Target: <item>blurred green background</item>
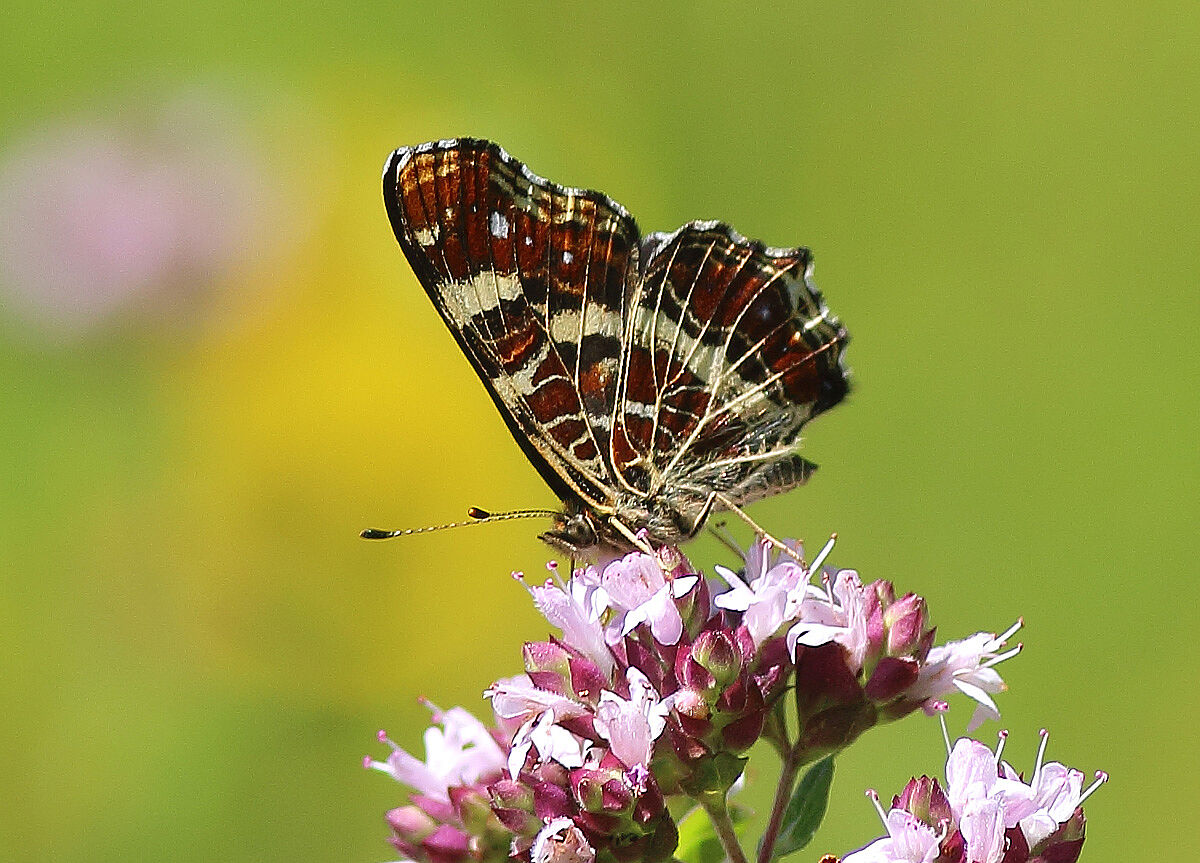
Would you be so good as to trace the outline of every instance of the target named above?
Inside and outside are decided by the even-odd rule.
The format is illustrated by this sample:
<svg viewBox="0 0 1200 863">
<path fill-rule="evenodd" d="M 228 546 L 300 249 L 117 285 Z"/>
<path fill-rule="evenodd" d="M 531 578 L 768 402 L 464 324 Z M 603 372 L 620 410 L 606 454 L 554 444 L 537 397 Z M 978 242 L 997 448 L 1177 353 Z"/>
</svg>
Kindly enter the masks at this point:
<svg viewBox="0 0 1200 863">
<path fill-rule="evenodd" d="M 520 642 L 547 634 L 509 570 L 539 571 L 548 555 L 528 521 L 371 545 L 356 538 L 363 526 L 415 526 L 458 519 L 468 507 L 552 506 L 397 250 L 380 201 L 379 168 L 394 146 L 459 135 L 491 136 L 545 177 L 604 190 L 628 206 L 648 232 L 715 217 L 771 244 L 813 247 L 817 281 L 852 333 L 853 397 L 812 426 L 803 452 L 823 466 L 809 487 L 752 508 L 778 535 L 841 536 L 833 562 L 923 593 L 945 638 L 1027 619 L 1025 655 L 1003 668 L 1012 688 L 1000 701 L 1015 763 L 1030 766 L 1040 726 L 1052 729 L 1051 757 L 1114 777 L 1089 804 L 1088 862 L 1191 858 L 1200 848 L 1195 620 L 1197 613 L 1197 267 L 1200 13 L 1192 2 L 1142 3 L 530 4 L 72 3 L 65 6 L 12 2 L 0 41 L 0 674 L 3 703 L 0 860 L 373 861 L 392 859 L 382 813 L 401 800 L 401 787 L 358 766 L 380 726 L 418 753 L 427 715 L 416 696 L 486 714 L 481 689 L 518 668 Z M 915 717 L 871 732 L 840 759 L 829 819 L 805 859 L 853 849 L 881 832 L 862 789 L 897 792 L 908 775 L 942 769 L 937 723 Z M 705 538 L 690 548 L 702 566 L 728 559 Z"/>
</svg>

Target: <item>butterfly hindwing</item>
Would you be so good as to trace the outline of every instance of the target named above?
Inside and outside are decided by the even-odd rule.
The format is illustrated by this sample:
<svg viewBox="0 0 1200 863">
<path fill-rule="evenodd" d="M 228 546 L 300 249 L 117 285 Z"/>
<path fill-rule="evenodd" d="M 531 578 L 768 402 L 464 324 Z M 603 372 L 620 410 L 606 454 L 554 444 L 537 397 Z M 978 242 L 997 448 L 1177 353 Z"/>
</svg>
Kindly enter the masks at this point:
<svg viewBox="0 0 1200 863">
<path fill-rule="evenodd" d="M 692 489 L 692 507 L 700 507 L 709 492 L 720 491 L 738 505 L 803 482 L 813 467 L 792 454 L 803 423 L 839 401 L 847 389 L 840 356 L 848 337 L 810 282 L 811 255 L 807 249 L 771 249 L 745 238 L 721 223 L 697 222 L 668 235 L 652 234 L 643 242 L 644 269 L 627 334 L 627 372 L 618 427 L 638 461 L 650 464 L 657 481 L 652 493 L 673 493 L 681 507 Z"/>
</svg>

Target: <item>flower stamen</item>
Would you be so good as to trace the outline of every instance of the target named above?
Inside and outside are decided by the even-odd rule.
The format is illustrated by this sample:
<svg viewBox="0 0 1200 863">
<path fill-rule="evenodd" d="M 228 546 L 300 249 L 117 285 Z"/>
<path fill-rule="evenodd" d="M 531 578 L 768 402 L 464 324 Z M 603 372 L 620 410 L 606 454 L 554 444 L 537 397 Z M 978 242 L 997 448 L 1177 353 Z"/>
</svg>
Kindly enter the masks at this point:
<svg viewBox="0 0 1200 863">
<path fill-rule="evenodd" d="M 834 532 L 818 554 L 808 568 L 809 579 L 813 572 L 819 572 L 823 563 L 834 547 L 838 533 Z"/>
<path fill-rule="evenodd" d="M 1002 729 L 998 734 L 998 739 L 994 759 L 996 764 L 1000 763 L 1001 758 L 1004 747 L 1009 733 L 1006 729 Z"/>
<path fill-rule="evenodd" d="M 875 789 L 867 789 L 865 794 L 872 802 L 882 823 L 883 823 L 886 829 L 888 825 L 887 816 L 882 807 L 878 794 Z"/>
<path fill-rule="evenodd" d="M 1080 805 L 1100 787 L 1108 781 L 1109 777 L 1108 773 L 1098 769 L 1095 774 L 1095 779 L 1091 785 L 1081 794 L 1078 803 Z"/>
</svg>

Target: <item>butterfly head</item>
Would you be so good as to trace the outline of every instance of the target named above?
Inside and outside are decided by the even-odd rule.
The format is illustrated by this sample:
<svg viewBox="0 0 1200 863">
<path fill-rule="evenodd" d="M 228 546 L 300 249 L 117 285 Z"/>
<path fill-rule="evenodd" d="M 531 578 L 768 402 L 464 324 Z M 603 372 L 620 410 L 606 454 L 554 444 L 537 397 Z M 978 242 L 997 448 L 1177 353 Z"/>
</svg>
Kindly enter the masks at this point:
<svg viewBox="0 0 1200 863">
<path fill-rule="evenodd" d="M 554 527 L 538 536 L 546 543 L 574 557 L 589 558 L 595 555 L 597 547 L 601 545 L 601 530 L 589 512 L 576 502 L 568 502 L 561 513 L 556 514 Z"/>
<path fill-rule="evenodd" d="M 638 496 L 619 496 L 611 508 L 598 510 L 577 499 L 566 498 L 562 512 L 556 514 L 554 528 L 539 535 L 541 539 L 557 549 L 578 558 L 590 560 L 605 560 L 636 550 L 647 551 L 658 545 L 675 545 L 694 534 L 707 515 L 707 507 L 701 516 L 683 525 L 684 514 L 663 500 L 657 501 L 657 506 Z"/>
</svg>

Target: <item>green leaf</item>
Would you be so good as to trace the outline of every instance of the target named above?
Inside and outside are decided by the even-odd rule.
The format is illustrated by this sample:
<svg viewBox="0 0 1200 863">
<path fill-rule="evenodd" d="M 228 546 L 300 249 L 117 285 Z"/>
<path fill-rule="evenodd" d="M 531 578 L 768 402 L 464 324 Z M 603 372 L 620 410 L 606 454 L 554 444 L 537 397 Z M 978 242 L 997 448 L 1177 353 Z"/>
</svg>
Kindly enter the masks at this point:
<svg viewBox="0 0 1200 863">
<path fill-rule="evenodd" d="M 709 817 L 702 807 L 697 806 L 688 812 L 678 824 L 679 841 L 674 857 L 684 863 L 721 863 L 726 859 L 726 855 Z M 748 815 L 742 807 L 730 806 L 730 814 L 736 834 L 742 835 L 746 829 Z"/>
<path fill-rule="evenodd" d="M 782 825 L 773 854 L 773 859 L 778 859 L 802 849 L 811 841 L 825 814 L 833 775 L 833 755 L 819 761 L 809 769 L 799 783 L 785 811 Z"/>
</svg>

